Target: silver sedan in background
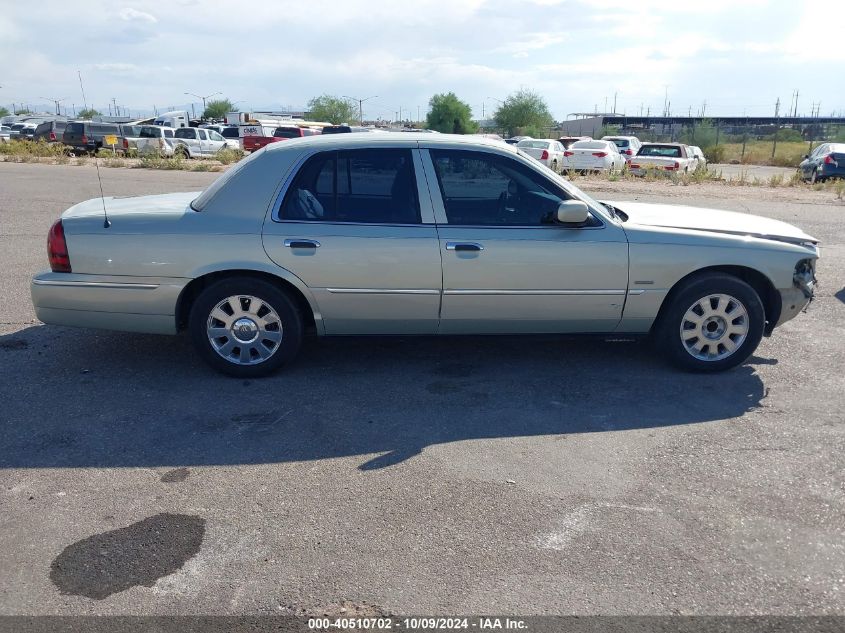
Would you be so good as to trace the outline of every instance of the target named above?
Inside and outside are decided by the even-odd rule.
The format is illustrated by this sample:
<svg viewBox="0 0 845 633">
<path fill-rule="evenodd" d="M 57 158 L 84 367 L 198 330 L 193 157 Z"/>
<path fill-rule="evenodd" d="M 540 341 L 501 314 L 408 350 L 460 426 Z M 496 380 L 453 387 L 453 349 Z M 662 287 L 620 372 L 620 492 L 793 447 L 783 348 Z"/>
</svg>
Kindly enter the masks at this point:
<svg viewBox="0 0 845 633">
<path fill-rule="evenodd" d="M 813 297 L 817 240 L 790 224 L 746 214 L 634 202 L 598 202 L 512 146 L 494 140 L 438 134 L 385 133 L 314 136 L 270 145 L 235 165 L 203 192 L 89 200 L 68 209 L 48 232 L 50 270 L 35 275 L 30 289 L 37 314 L 44 323 L 165 334 L 188 331 L 200 355 L 217 370 L 239 377 L 267 375 L 295 357 L 308 327 L 325 336 L 388 334 L 412 335 L 582 333 L 611 337 L 652 335 L 665 355 L 679 367 L 696 371 L 722 371 L 743 362 L 775 327 L 795 317 Z"/>
</svg>

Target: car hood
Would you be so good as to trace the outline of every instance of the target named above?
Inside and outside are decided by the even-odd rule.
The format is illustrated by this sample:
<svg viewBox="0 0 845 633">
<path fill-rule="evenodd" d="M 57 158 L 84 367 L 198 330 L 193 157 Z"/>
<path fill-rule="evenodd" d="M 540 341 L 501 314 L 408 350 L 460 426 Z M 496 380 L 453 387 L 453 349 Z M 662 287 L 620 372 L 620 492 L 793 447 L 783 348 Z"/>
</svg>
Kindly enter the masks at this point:
<svg viewBox="0 0 845 633">
<path fill-rule="evenodd" d="M 817 243 L 817 239 L 807 234 L 799 228 L 784 222 L 750 214 L 696 207 L 632 202 L 607 202 L 629 216 L 626 224 L 685 229 L 733 235 L 744 235 L 796 244 Z"/>
<path fill-rule="evenodd" d="M 62 214 L 63 219 L 88 217 L 93 216 L 103 216 L 104 210 L 104 204 L 110 219 L 133 214 L 157 215 L 195 213 L 190 207 L 190 202 L 199 196 L 201 192 L 189 192 L 168 194 L 126 197 L 111 197 L 91 199 L 71 207 Z"/>
</svg>

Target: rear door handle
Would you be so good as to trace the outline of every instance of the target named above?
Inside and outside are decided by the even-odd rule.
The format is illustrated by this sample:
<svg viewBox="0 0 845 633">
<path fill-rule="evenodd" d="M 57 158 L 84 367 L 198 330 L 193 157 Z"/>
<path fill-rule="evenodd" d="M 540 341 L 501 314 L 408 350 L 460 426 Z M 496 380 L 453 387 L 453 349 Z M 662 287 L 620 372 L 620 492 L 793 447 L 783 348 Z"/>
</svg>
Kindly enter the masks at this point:
<svg viewBox="0 0 845 633">
<path fill-rule="evenodd" d="M 446 250 L 465 251 L 480 251 L 484 250 L 483 245 L 475 242 L 446 242 Z"/>
<path fill-rule="evenodd" d="M 319 241 L 308 239 L 284 239 L 284 247 L 295 248 L 318 248 L 320 245 Z"/>
</svg>

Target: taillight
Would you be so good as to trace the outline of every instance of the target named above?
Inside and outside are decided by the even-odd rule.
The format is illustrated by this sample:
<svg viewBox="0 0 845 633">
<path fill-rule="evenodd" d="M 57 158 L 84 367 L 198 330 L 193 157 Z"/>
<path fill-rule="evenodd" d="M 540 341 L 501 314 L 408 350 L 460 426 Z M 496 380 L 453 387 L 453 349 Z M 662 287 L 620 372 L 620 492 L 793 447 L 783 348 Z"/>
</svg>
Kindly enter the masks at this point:
<svg viewBox="0 0 845 633">
<path fill-rule="evenodd" d="M 51 131 L 49 134 L 49 140 L 53 141 L 57 140 L 56 135 L 54 131 Z"/>
<path fill-rule="evenodd" d="M 831 154 L 830 154 L 826 156 L 825 155 L 824 163 L 826 164 L 830 164 L 837 165 L 836 161 L 833 158 Z"/>
<path fill-rule="evenodd" d="M 126 150 L 130 149 L 129 148 L 129 144 L 128 139 L 124 138 L 123 141 L 123 148 Z"/>
<path fill-rule="evenodd" d="M 607 153 L 605 152 L 593 152 L 592 154 L 593 156 L 602 158 L 607 156 Z"/>
<path fill-rule="evenodd" d="M 677 162 L 674 162 L 674 164 L 670 166 L 665 166 L 665 170 L 678 170 L 680 166 L 681 165 Z"/>
<path fill-rule="evenodd" d="M 547 150 L 543 150 L 540 158 L 542 159 L 540 160 L 547 160 L 549 157 L 549 153 Z"/>
<path fill-rule="evenodd" d="M 83 145 L 87 145 L 88 141 L 87 137 L 84 133 L 81 138 L 81 142 Z"/>
<path fill-rule="evenodd" d="M 629 168 L 636 169 L 640 168 L 640 165 L 638 164 L 631 163 Z"/>
<path fill-rule="evenodd" d="M 49 232 L 47 244 L 48 248 L 48 257 L 52 272 L 72 272 L 61 218 L 52 225 Z"/>
<path fill-rule="evenodd" d="M 627 149 L 620 152 L 623 154 L 631 156 L 633 155 L 633 153 L 631 149 Z"/>
<path fill-rule="evenodd" d="M 564 156 L 566 157 L 570 157 L 574 155 L 574 152 L 568 150 L 564 152 Z"/>
</svg>

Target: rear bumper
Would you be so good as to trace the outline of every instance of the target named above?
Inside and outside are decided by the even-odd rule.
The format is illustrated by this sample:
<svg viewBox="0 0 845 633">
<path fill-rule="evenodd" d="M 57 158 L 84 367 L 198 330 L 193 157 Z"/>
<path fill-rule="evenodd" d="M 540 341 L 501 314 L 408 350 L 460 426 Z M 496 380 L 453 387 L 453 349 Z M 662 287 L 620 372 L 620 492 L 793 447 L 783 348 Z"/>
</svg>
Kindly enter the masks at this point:
<svg viewBox="0 0 845 633">
<path fill-rule="evenodd" d="M 162 334 L 175 334 L 177 330 L 175 314 L 177 302 L 181 292 L 190 280 L 178 278 L 123 277 L 65 273 L 42 272 L 35 276 L 31 283 L 31 295 L 37 317 L 42 321 L 49 324 Z"/>
</svg>

